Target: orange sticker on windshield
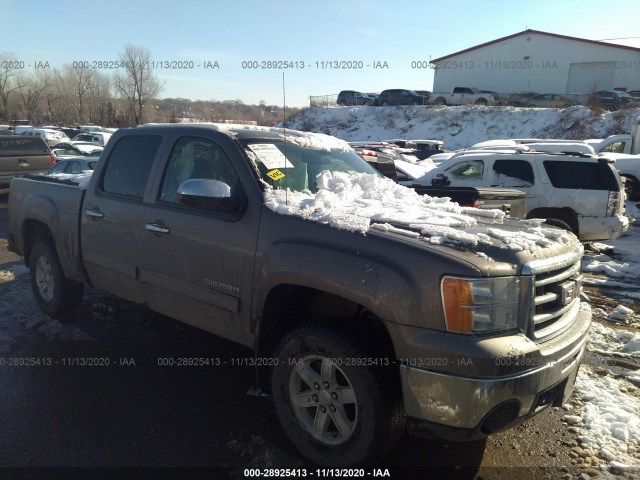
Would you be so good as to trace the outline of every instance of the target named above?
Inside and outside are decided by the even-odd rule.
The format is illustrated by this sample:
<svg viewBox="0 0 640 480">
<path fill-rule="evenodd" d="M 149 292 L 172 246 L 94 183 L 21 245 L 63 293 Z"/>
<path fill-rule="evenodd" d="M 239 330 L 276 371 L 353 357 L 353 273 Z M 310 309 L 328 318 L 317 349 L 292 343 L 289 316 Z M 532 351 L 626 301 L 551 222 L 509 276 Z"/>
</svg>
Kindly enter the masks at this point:
<svg viewBox="0 0 640 480">
<path fill-rule="evenodd" d="M 269 171 L 266 175 L 270 178 L 275 181 L 276 180 L 282 179 L 286 175 L 284 173 L 277 169 L 276 169 Z"/>
</svg>

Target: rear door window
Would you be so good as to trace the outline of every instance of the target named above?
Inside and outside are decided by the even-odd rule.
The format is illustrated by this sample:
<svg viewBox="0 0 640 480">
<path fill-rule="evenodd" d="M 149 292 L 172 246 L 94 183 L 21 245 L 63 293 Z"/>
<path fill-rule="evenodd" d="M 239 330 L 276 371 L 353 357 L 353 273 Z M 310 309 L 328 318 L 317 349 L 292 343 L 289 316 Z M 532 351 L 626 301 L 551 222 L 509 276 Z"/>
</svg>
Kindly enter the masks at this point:
<svg viewBox="0 0 640 480">
<path fill-rule="evenodd" d="M 530 163 L 523 160 L 507 160 L 496 160 L 493 165 L 493 177 L 491 181 L 491 185 L 497 187 L 531 187 L 534 183 L 534 173 Z"/>
</svg>

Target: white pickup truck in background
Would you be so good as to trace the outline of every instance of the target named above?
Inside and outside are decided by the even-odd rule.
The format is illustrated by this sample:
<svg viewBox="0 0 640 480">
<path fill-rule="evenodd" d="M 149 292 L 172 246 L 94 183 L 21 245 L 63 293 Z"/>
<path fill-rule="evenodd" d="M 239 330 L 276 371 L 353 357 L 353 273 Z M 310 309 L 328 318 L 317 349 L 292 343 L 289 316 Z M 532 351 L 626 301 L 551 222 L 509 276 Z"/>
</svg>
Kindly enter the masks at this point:
<svg viewBox="0 0 640 480">
<path fill-rule="evenodd" d="M 439 105 L 465 105 L 469 104 L 484 105 L 495 105 L 497 101 L 496 96 L 492 93 L 487 93 L 472 87 L 454 87 L 453 93 L 433 92 L 430 98 L 430 102 Z"/>
<path fill-rule="evenodd" d="M 604 154 L 607 153 L 612 153 L 632 155 L 640 155 L 640 115 L 633 120 L 633 121 L 630 127 L 630 133 L 626 134 L 611 135 L 604 139 L 590 139 L 584 141 L 593 146 L 596 152 Z"/>
</svg>

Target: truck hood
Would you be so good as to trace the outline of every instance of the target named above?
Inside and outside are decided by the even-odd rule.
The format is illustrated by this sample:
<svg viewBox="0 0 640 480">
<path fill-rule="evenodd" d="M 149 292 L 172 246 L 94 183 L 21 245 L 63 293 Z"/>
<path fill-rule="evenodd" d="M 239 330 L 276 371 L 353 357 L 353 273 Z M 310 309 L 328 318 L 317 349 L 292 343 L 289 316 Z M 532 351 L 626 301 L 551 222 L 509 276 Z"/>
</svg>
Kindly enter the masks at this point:
<svg viewBox="0 0 640 480">
<path fill-rule="evenodd" d="M 583 248 L 580 242 L 572 233 L 546 224 L 540 219 L 523 221 L 507 219 L 498 225 L 482 221 L 471 227 L 447 230 L 416 227 L 411 225 L 393 224 L 373 224 L 367 233 L 371 235 L 382 235 L 395 240 L 410 243 L 419 248 L 447 249 L 447 253 L 472 263 L 485 272 L 493 270 L 502 271 L 505 265 L 498 267 L 497 262 L 511 265 L 515 270 L 519 270 L 518 266 L 537 260 L 555 258 L 568 252 L 581 253 Z"/>
<path fill-rule="evenodd" d="M 385 178 L 373 175 L 325 171 L 317 177 L 318 192 L 314 194 L 308 191 L 295 192 L 265 188 L 265 205 L 276 213 L 296 216 L 336 228 L 364 234 L 376 234 L 411 243 L 417 246 L 442 248 L 466 257 L 468 261 L 506 262 L 516 266 L 534 259 L 548 258 L 571 250 L 580 244 L 574 235 L 564 230 L 545 225 L 542 220 L 517 221 L 505 218 L 504 212 L 497 210 L 482 210 L 470 207 L 462 207 L 446 198 L 420 196 L 414 191 Z"/>
</svg>

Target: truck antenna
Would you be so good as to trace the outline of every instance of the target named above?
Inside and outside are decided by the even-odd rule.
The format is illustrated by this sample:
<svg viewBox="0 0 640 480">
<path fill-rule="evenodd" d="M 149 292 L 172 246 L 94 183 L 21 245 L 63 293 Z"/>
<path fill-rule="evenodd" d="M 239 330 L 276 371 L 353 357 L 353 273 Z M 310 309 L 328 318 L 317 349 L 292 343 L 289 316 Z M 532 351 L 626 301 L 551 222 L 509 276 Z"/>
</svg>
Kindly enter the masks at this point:
<svg viewBox="0 0 640 480">
<path fill-rule="evenodd" d="M 283 124 L 284 146 L 284 164 L 283 168 L 286 172 L 287 158 L 287 152 L 286 129 L 286 99 L 285 78 L 285 74 L 283 71 L 282 76 L 283 98 Z M 288 186 L 287 177 L 286 174 L 284 178 L 285 188 L 285 205 L 289 206 L 288 205 Z"/>
</svg>

